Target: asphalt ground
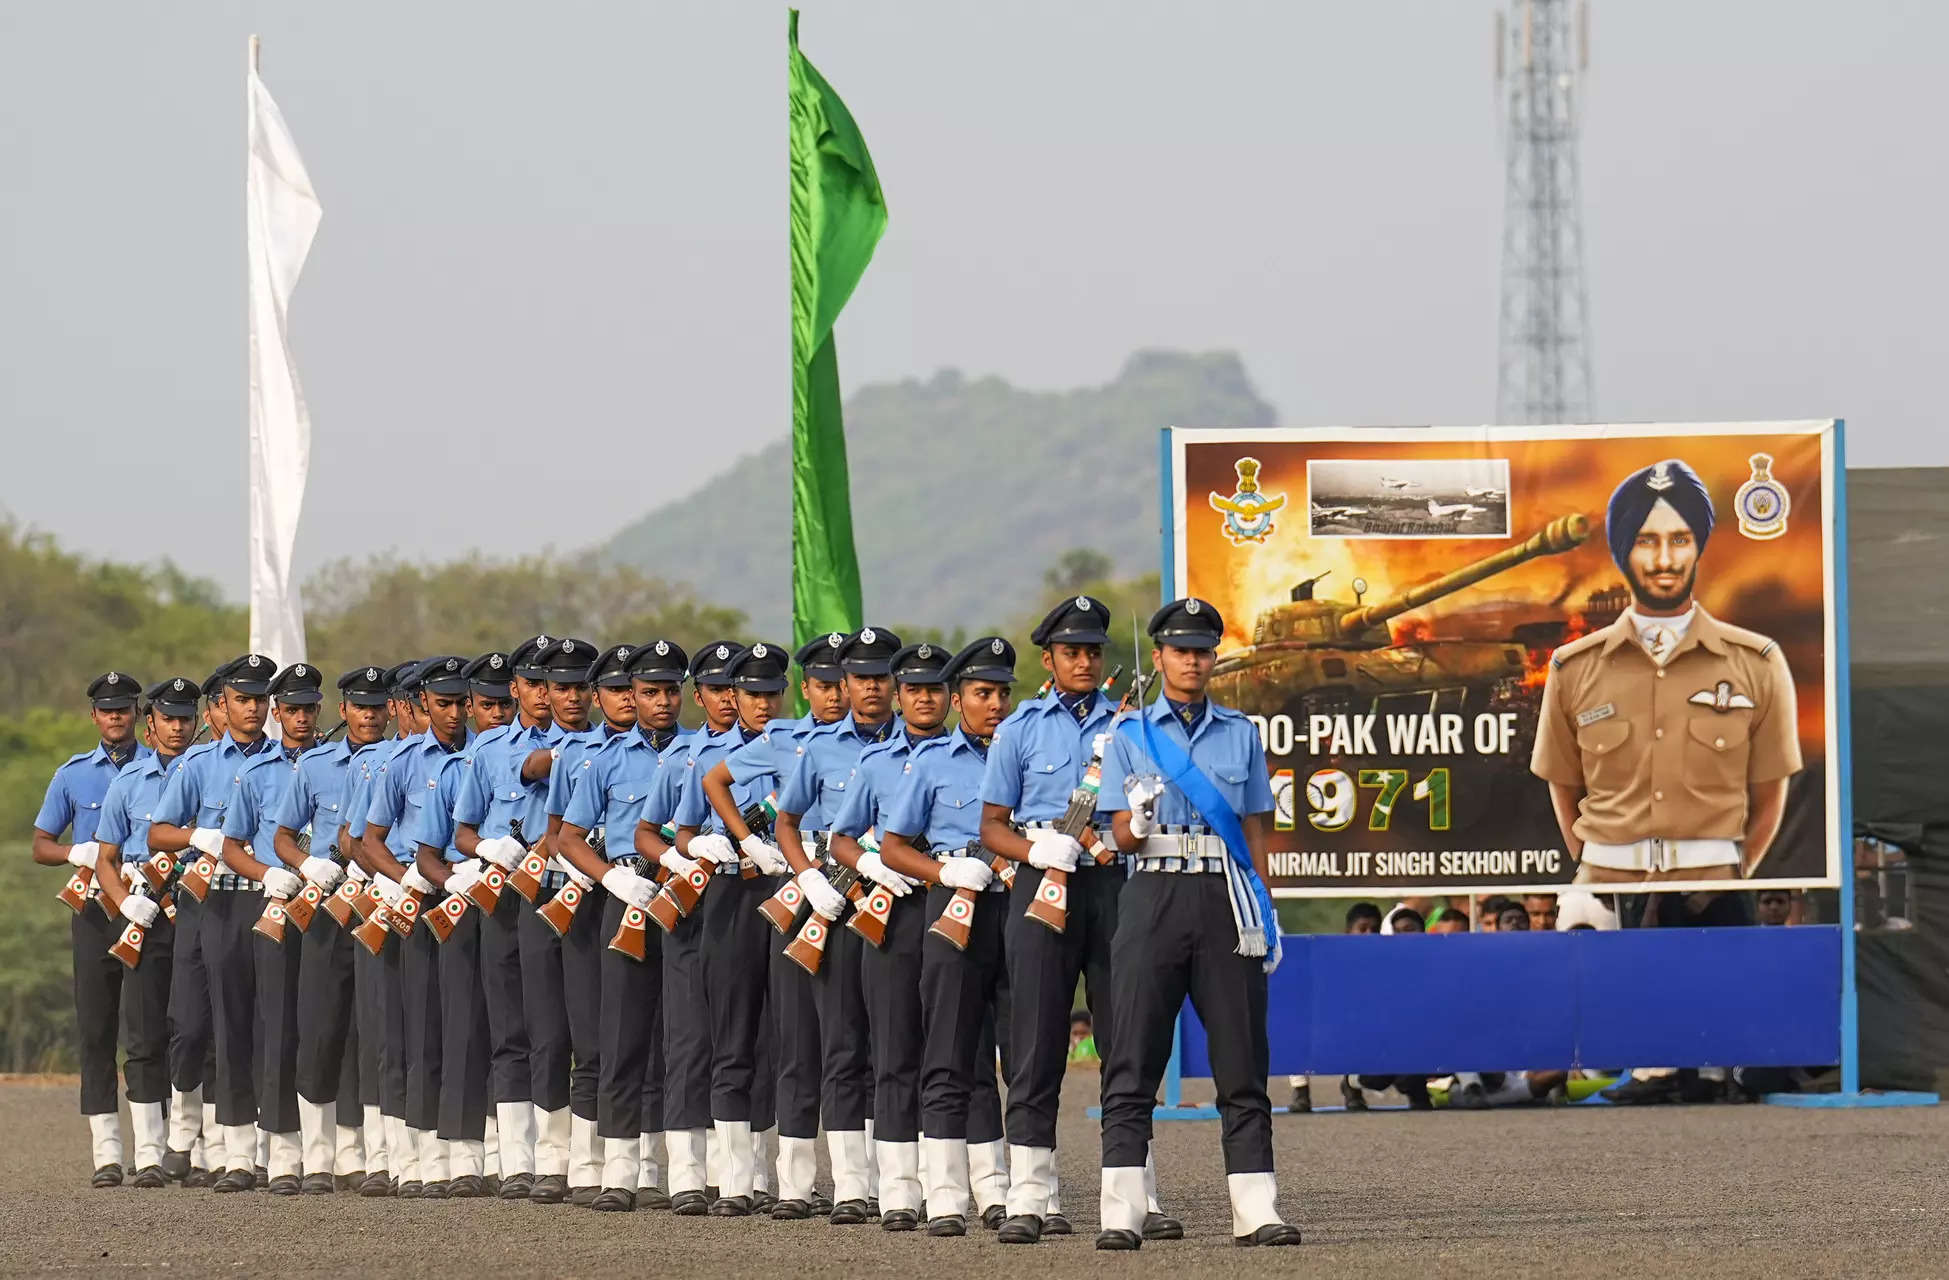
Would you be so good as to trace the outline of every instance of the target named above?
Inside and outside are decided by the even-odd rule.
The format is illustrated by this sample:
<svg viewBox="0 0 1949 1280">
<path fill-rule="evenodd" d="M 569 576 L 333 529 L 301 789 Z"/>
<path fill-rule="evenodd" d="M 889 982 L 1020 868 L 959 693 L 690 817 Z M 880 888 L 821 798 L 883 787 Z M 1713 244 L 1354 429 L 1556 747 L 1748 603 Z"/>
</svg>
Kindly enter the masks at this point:
<svg viewBox="0 0 1949 1280">
<path fill-rule="evenodd" d="M 804 1275 L 1049 1276 L 1204 1273 L 1359 1276 L 1558 1274 L 1655 1280 L 1706 1275 L 1763 1277 L 1949 1275 L 1949 1110 L 1804 1110 L 1748 1105 L 1643 1108 L 1575 1107 L 1466 1112 L 1281 1115 L 1274 1119 L 1283 1211 L 1308 1237 L 1300 1249 L 1248 1250 L 1233 1247 L 1216 1121 L 1160 1123 L 1156 1151 L 1165 1206 L 1185 1220 L 1188 1238 L 1126 1255 L 1095 1254 L 1097 1142 L 1088 1107 L 1097 1077 L 1080 1071 L 1069 1078 L 1061 1127 L 1063 1197 L 1077 1234 L 1030 1248 L 1000 1247 L 989 1233 L 939 1240 L 863 1227 L 628 1214 L 484 1201 L 407 1202 L 339 1196 L 289 1199 L 180 1190 L 90 1190 L 87 1136 L 71 1081 L 0 1083 L 0 1275 L 111 1274 L 140 1270 L 184 1274 L 322 1273 L 435 1277 L 633 1274 L 791 1277 Z M 1322 1079 L 1313 1091 L 1323 1101 L 1338 1092 Z"/>
</svg>

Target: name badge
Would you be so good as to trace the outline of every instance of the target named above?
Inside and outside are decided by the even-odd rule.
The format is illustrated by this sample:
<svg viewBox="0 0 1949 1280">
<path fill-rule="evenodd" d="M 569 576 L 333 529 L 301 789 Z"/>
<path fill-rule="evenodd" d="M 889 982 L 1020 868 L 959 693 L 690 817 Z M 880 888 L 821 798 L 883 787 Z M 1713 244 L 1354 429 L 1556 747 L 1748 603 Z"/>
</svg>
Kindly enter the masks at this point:
<svg viewBox="0 0 1949 1280">
<path fill-rule="evenodd" d="M 1597 707 L 1586 710 L 1577 714 L 1576 721 L 1578 727 L 1584 727 L 1611 717 L 1617 714 L 1614 703 L 1606 703 Z"/>
</svg>

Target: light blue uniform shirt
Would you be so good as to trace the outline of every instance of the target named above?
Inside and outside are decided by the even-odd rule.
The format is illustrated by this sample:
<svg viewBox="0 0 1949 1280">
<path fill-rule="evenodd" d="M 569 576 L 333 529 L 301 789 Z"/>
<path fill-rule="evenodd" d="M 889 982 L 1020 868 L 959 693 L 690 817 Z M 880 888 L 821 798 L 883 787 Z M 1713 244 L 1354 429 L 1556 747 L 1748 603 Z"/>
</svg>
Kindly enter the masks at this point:
<svg viewBox="0 0 1949 1280">
<path fill-rule="evenodd" d="M 882 820 L 899 788 L 907 764 L 917 746 L 932 739 L 913 739 L 902 729 L 885 740 L 872 743 L 861 754 L 840 803 L 828 806 L 830 817 L 829 831 L 856 837 L 870 830 L 884 831 Z"/>
<path fill-rule="evenodd" d="M 185 759 L 181 755 L 166 760 L 159 755 L 153 753 L 124 767 L 111 782 L 102 802 L 99 822 L 92 839 L 119 846 L 121 862 L 128 864 L 145 860 L 152 853 L 146 841 L 154 813 L 168 781 L 168 776 Z"/>
<path fill-rule="evenodd" d="M 801 828 L 806 831 L 829 831 L 833 815 L 844 805 L 855 770 L 865 749 L 902 733 L 898 718 L 866 730 L 851 713 L 838 721 L 811 729 L 799 741 L 797 758 L 779 790 L 777 805 L 780 811 L 799 815 Z"/>
<path fill-rule="evenodd" d="M 312 748 L 299 758 L 295 774 L 269 815 L 275 826 L 298 832 L 310 830 L 313 836 L 311 853 L 323 857 L 332 856 L 350 797 L 355 748 L 342 740 Z"/>
<path fill-rule="evenodd" d="M 605 855 L 611 861 L 634 854 L 634 834 L 659 771 L 662 756 L 638 727 L 608 741 L 581 761 L 585 777 L 575 786 L 562 821 L 588 831 L 603 830 L 606 842 Z"/>
<path fill-rule="evenodd" d="M 178 768 L 171 772 L 152 821 L 180 827 L 224 830 L 226 810 L 235 793 L 237 778 L 247 760 L 262 752 L 275 752 L 275 744 L 266 738 L 245 746 L 228 733 L 203 750 L 193 747 L 184 756 Z"/>
<path fill-rule="evenodd" d="M 349 841 L 362 837 L 372 789 L 382 765 L 397 749 L 404 740 L 394 736 L 354 751 L 348 765 L 349 779 L 343 817 Z"/>
<path fill-rule="evenodd" d="M 917 744 L 907 758 L 900 781 L 882 816 L 882 831 L 925 838 L 937 856 L 958 851 L 979 840 L 983 789 L 989 761 L 959 728 L 954 733 Z"/>
<path fill-rule="evenodd" d="M 1062 817 L 1092 758 L 1095 736 L 1110 732 L 1115 705 L 1099 692 L 1094 696 L 1091 710 L 1082 723 L 1052 695 L 1023 703 L 1000 726 L 990 748 L 980 795 L 981 802 L 1009 807 L 1018 823 L 1052 822 Z M 1117 788 L 1105 773 L 1104 797 Z"/>
<path fill-rule="evenodd" d="M 740 726 L 735 725 L 721 735 L 704 731 L 694 738 L 681 781 L 679 799 L 672 821 L 678 827 L 692 827 L 703 833 L 718 833 L 723 831 L 722 823 L 702 789 L 702 780 L 714 765 L 724 759 L 738 747 L 758 738 L 760 734 L 747 735 Z M 746 783 L 732 782 L 731 792 L 735 803 L 742 809 L 770 794 L 769 790 L 756 789 L 770 774 L 761 774 Z"/>
<path fill-rule="evenodd" d="M 599 749 L 603 744 L 627 731 L 614 731 L 607 724 L 596 724 L 584 730 L 566 734 L 558 745 L 560 753 L 550 773 L 545 816 L 549 818 L 564 817 L 569 801 L 584 775 L 581 765 L 584 759 Z M 541 832 L 530 832 L 530 840 L 539 838 Z"/>
<path fill-rule="evenodd" d="M 436 762 L 419 794 L 420 801 L 411 818 L 408 837 L 415 847 L 426 846 L 441 850 L 443 859 L 450 864 L 465 860 L 454 842 L 456 827 L 453 809 L 460 792 L 464 790 L 475 766 L 470 749 L 464 749 Z"/>
<path fill-rule="evenodd" d="M 647 823 L 660 827 L 672 824 L 680 801 L 683 781 L 688 775 L 687 764 L 694 744 L 707 736 L 707 730 L 701 729 L 680 731 L 677 737 L 660 755 L 639 818 L 639 824 Z"/>
<path fill-rule="evenodd" d="M 536 841 L 546 829 L 549 777 L 527 782 L 520 773 L 531 752 L 558 746 L 567 735 L 559 726 L 526 726 L 517 721 L 479 736 L 472 750 L 474 765 L 461 779 L 451 814 L 454 822 L 474 826 L 483 839 L 509 835 L 514 821 L 519 819 L 528 842 Z"/>
<path fill-rule="evenodd" d="M 452 750 L 430 732 L 410 737 L 383 767 L 371 788 L 365 824 L 387 826 L 386 848 L 402 863 L 410 863 L 417 855 L 420 814 L 450 757 L 465 749 L 465 740 Z"/>
<path fill-rule="evenodd" d="M 242 764 L 233 784 L 233 795 L 224 815 L 223 834 L 250 846 L 257 860 L 269 866 L 284 866 L 274 849 L 274 837 L 278 824 L 272 815 L 296 773 L 301 753 L 287 751 L 279 748 L 257 754 Z"/>
<path fill-rule="evenodd" d="M 98 744 L 94 749 L 72 756 L 55 770 L 34 823 L 36 829 L 56 838 L 73 825 L 72 843 L 84 843 L 95 838 L 109 786 L 123 769 L 154 754 L 148 747 L 138 744 L 128 765 L 117 765 L 111 759 L 104 745 Z"/>
<path fill-rule="evenodd" d="M 1194 764 L 1212 781 L 1239 815 L 1270 812 L 1274 807 L 1263 746 L 1257 728 L 1241 712 L 1209 702 L 1190 734 L 1162 695 L 1144 713 L 1158 737 L 1167 737 L 1186 750 Z M 1111 741 L 1104 758 L 1101 810 L 1127 811 L 1126 782 L 1132 776 L 1162 776 L 1163 772 L 1143 750 L 1118 733 Z M 1152 808 L 1158 825 L 1210 827 L 1176 785 L 1168 783 Z"/>
<path fill-rule="evenodd" d="M 819 725 L 811 716 L 772 720 L 758 736 L 732 750 L 725 759 L 734 782 L 754 786 L 761 782 L 766 786 L 766 794 L 778 791 L 798 759 L 798 748 L 806 735 Z"/>
</svg>

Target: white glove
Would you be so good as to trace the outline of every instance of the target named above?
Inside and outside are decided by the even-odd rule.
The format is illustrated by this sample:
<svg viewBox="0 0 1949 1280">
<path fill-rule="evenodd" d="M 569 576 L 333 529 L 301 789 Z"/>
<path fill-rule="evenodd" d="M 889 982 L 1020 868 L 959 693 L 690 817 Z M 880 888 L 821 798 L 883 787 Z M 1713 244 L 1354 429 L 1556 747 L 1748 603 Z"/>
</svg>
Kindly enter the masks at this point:
<svg viewBox="0 0 1949 1280">
<path fill-rule="evenodd" d="M 1130 811 L 1128 822 L 1131 835 L 1141 840 L 1153 834 L 1156 828 L 1155 818 L 1146 810 L 1161 796 L 1164 788 L 1160 780 L 1153 779 L 1143 779 L 1127 789 L 1125 795 Z"/>
<path fill-rule="evenodd" d="M 483 872 L 479 862 L 470 860 L 455 865 L 448 878 L 445 891 L 450 895 L 463 895 L 480 882 Z"/>
<path fill-rule="evenodd" d="M 745 855 L 749 856 L 762 874 L 773 876 L 790 874 L 789 864 L 779 848 L 752 832 L 741 841 L 739 847 Z"/>
<path fill-rule="evenodd" d="M 859 873 L 892 893 L 896 898 L 906 896 L 913 891 L 914 881 L 886 866 L 877 852 L 863 850 L 857 861 L 856 868 Z"/>
<path fill-rule="evenodd" d="M 301 866 L 301 874 L 308 880 L 315 884 L 324 892 L 329 893 L 336 888 L 343 875 L 343 869 L 330 859 L 314 855 L 305 858 Z"/>
<path fill-rule="evenodd" d="M 609 893 L 629 905 L 641 909 L 646 909 L 657 894 L 657 887 L 649 880 L 627 867 L 613 865 L 602 875 L 601 884 Z"/>
<path fill-rule="evenodd" d="M 301 891 L 303 883 L 299 876 L 282 866 L 267 867 L 262 880 L 266 896 L 282 899 L 289 899 Z"/>
<path fill-rule="evenodd" d="M 124 898 L 121 910 L 122 917 L 146 929 L 153 926 L 161 911 L 157 903 L 147 897 L 131 894 Z"/>
<path fill-rule="evenodd" d="M 510 835 L 478 840 L 476 851 L 479 857 L 507 871 L 512 870 L 516 867 L 525 851 L 520 842 Z"/>
<path fill-rule="evenodd" d="M 223 834 L 218 828 L 198 827 L 192 830 L 189 843 L 191 847 L 202 853 L 215 857 L 221 855 L 223 844 Z"/>
<path fill-rule="evenodd" d="M 71 845 L 66 859 L 68 863 L 77 869 L 93 871 L 97 870 L 100 846 L 97 841 L 85 841 Z"/>
<path fill-rule="evenodd" d="M 558 856 L 551 860 L 550 867 L 564 874 L 585 892 L 594 886 L 595 881 L 566 859 Z"/>
<path fill-rule="evenodd" d="M 795 879 L 813 910 L 829 921 L 836 920 L 845 909 L 845 897 L 835 888 L 817 868 L 809 868 L 797 875 Z"/>
<path fill-rule="evenodd" d="M 363 883 L 371 879 L 370 873 L 362 866 L 355 862 L 346 864 L 345 871 L 352 880 Z"/>
<path fill-rule="evenodd" d="M 1031 833 L 1029 857 L 1030 865 L 1043 870 L 1073 871 L 1082 853 L 1082 845 L 1074 838 L 1047 829 Z"/>
<path fill-rule="evenodd" d="M 689 844 L 689 857 L 694 860 L 706 862 L 716 865 L 735 861 L 736 853 L 728 838 L 722 834 L 712 833 L 693 837 Z"/>
<path fill-rule="evenodd" d="M 941 860 L 939 872 L 941 884 L 952 888 L 979 891 L 985 889 L 991 882 L 994 874 L 991 866 L 978 858 L 967 856 L 951 856 Z"/>
<path fill-rule="evenodd" d="M 697 861 L 678 852 L 673 846 L 662 853 L 658 860 L 661 867 L 676 876 L 687 877 L 698 865 Z"/>
<path fill-rule="evenodd" d="M 402 896 L 402 889 L 399 883 L 383 873 L 378 873 L 373 876 L 372 893 L 384 906 L 397 909 Z"/>
</svg>

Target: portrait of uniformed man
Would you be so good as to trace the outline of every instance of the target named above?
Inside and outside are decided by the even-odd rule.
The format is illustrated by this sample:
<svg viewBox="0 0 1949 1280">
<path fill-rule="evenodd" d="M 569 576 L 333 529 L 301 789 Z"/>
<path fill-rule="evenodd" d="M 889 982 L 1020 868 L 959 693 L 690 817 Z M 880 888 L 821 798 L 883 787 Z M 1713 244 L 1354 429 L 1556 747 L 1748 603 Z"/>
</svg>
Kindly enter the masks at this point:
<svg viewBox="0 0 1949 1280">
<path fill-rule="evenodd" d="M 1713 616 L 1694 598 L 1698 575 L 1716 519 L 1707 487 L 1687 463 L 1670 458 L 1632 473 L 1612 493 L 1605 518 L 1609 550 L 1631 591 L 1632 603 L 1614 623 L 1557 649 L 1550 661 L 1530 769 L 1549 785 L 1553 809 L 1582 884 L 1741 879 L 1755 873 L 1780 827 L 1789 778 L 1801 768 L 1794 683 L 1778 642 Z"/>
</svg>

